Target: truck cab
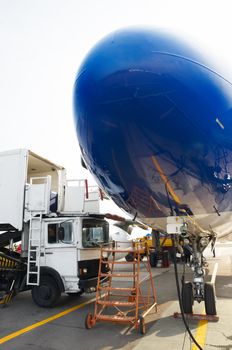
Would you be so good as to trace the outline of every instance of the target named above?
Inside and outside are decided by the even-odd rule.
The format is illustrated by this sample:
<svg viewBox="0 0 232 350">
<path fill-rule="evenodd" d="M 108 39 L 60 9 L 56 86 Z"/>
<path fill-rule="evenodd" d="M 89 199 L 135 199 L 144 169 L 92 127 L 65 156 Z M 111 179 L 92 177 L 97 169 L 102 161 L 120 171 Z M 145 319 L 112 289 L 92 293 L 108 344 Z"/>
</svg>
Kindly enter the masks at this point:
<svg viewBox="0 0 232 350">
<path fill-rule="evenodd" d="M 81 216 L 77 217 L 72 217 L 52 218 L 44 219 L 42 225 L 42 241 L 40 247 L 40 280 L 38 285 L 34 285 L 32 289 L 32 296 L 35 303 L 40 306 L 50 307 L 54 305 L 62 292 L 71 294 L 95 291 L 97 281 L 99 265 L 99 250 L 102 245 L 109 243 L 109 226 L 107 221 L 103 219 L 89 216 Z M 28 277 L 31 283 L 36 280 L 33 273 Z M 30 270 L 34 273 L 33 265 Z"/>
</svg>

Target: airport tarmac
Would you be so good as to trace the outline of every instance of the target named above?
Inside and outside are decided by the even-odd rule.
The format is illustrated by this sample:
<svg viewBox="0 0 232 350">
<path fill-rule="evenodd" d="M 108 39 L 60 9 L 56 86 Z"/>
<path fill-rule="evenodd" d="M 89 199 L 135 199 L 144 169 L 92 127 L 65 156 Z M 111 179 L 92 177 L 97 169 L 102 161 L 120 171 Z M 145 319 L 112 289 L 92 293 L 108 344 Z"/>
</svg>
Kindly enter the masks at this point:
<svg viewBox="0 0 232 350">
<path fill-rule="evenodd" d="M 94 302 L 94 294 L 84 295 L 78 297 L 63 295 L 58 305 L 52 309 L 45 309 L 37 307 L 32 301 L 30 292 L 25 292 L 15 297 L 10 305 L 0 309 L 1 314 L 0 333 L 0 349 L 7 350 L 64 350 L 78 349 L 82 350 L 97 349 L 106 350 L 121 349 L 128 350 L 133 349 L 140 350 L 144 349 L 148 350 L 153 349 L 161 350 L 168 349 L 177 350 L 198 349 L 190 341 L 182 321 L 173 317 L 173 313 L 179 311 L 173 268 L 151 268 L 157 292 L 158 314 L 153 313 L 146 318 L 146 334 L 142 335 L 130 327 L 121 324 L 103 323 L 98 323 L 90 330 L 85 329 L 85 317 L 88 312 L 93 312 Z M 209 249 L 206 254 L 208 263 L 207 281 L 215 280 L 219 321 L 215 323 L 204 321 L 189 321 L 189 325 L 194 335 L 203 348 L 207 350 L 219 349 L 232 350 L 232 329 L 231 325 L 232 313 L 232 244 L 224 244 L 217 244 L 216 255 L 214 259 Z M 202 313 L 204 308 L 203 303 L 195 305 L 194 313 Z M 182 274 L 182 265 L 178 264 L 179 273 Z M 145 270 L 141 273 L 145 275 Z"/>
</svg>

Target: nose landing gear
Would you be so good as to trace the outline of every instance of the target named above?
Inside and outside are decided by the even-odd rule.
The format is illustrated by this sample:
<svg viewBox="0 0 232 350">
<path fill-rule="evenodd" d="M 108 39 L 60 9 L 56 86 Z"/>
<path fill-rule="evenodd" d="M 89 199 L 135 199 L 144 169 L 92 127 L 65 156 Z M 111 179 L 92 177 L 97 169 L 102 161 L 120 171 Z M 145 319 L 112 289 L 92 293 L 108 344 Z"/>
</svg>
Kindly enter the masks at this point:
<svg viewBox="0 0 232 350">
<path fill-rule="evenodd" d="M 184 281 L 182 284 L 182 301 L 183 309 L 186 314 L 193 314 L 193 305 L 194 301 L 200 302 L 204 300 L 205 305 L 205 309 L 206 315 L 217 315 L 216 306 L 216 301 L 214 285 L 211 283 L 204 281 L 204 274 L 205 276 L 204 266 L 205 262 L 201 252 L 199 252 L 195 243 L 192 246 L 193 249 L 191 265 L 193 272 L 194 270 L 193 279 L 193 283 Z"/>
<path fill-rule="evenodd" d="M 184 273 L 182 278 L 181 305 L 184 313 L 189 315 L 193 314 L 193 305 L 194 301 L 200 302 L 204 301 L 206 315 L 213 316 L 217 315 L 216 306 L 216 300 L 214 286 L 212 283 L 205 282 L 205 268 L 207 265 L 205 258 L 203 256 L 203 252 L 210 242 L 215 242 L 216 236 L 212 229 L 209 231 L 204 230 L 197 224 L 193 218 L 188 216 L 184 217 L 171 216 L 167 218 L 167 233 L 172 235 L 173 245 L 185 258 L 185 262 L 190 266 L 193 272 L 193 278 L 192 282 L 185 282 L 185 278 Z M 174 253 L 175 255 L 175 248 Z"/>
</svg>

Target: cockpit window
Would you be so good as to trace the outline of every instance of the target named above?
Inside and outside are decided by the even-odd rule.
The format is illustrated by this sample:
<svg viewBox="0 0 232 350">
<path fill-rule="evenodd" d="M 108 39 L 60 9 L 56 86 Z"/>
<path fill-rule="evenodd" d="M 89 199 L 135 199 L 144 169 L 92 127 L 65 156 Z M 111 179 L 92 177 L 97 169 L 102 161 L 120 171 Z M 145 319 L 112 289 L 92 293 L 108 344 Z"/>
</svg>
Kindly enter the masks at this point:
<svg viewBox="0 0 232 350">
<path fill-rule="evenodd" d="M 95 247 L 100 246 L 109 242 L 109 225 L 106 221 L 98 219 L 86 219 L 88 220 L 83 220 L 82 235 L 82 241 L 83 247 Z"/>
</svg>

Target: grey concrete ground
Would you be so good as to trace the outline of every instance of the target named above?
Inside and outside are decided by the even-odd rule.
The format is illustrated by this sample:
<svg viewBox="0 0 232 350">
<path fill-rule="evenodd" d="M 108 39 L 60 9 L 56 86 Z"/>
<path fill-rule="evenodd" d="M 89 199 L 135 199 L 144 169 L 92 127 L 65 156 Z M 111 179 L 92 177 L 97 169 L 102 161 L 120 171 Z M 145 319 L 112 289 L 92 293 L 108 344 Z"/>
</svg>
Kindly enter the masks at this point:
<svg viewBox="0 0 232 350">
<path fill-rule="evenodd" d="M 87 305 L 64 316 L 8 341 L 0 345 L 0 349 L 7 350 L 64 350 L 78 349 L 82 350 L 97 349 L 105 350 L 122 349 L 127 350 L 131 349 L 142 350 L 156 349 L 160 350 L 167 349 L 177 350 L 184 349 L 191 349 L 191 344 L 183 325 L 182 320 L 172 318 L 173 312 L 179 310 L 173 271 L 172 267 L 167 269 L 153 268 L 154 279 L 157 290 L 158 308 L 158 313 L 148 316 L 146 320 L 146 335 L 142 335 L 124 325 L 107 323 L 97 323 L 95 327 L 90 330 L 85 329 L 84 322 L 86 314 L 93 311 L 93 304 Z M 209 273 L 206 279 L 210 280 L 215 263 L 218 263 L 218 271 L 216 281 L 216 289 L 218 298 L 217 307 L 220 319 L 219 323 L 207 323 L 207 335 L 204 349 L 208 350 L 217 349 L 232 350 L 232 304 L 231 300 L 232 296 L 232 246 L 222 245 L 217 248 L 217 255 L 214 260 L 209 252 Z M 1 314 L 0 331 L 0 339 L 18 330 L 54 315 L 62 311 L 91 299 L 94 296 L 69 297 L 64 295 L 56 309 L 43 309 L 34 305 L 29 292 L 18 295 L 8 307 L 0 309 Z M 190 327 L 194 334 L 198 328 L 198 321 L 190 321 Z M 201 312 L 203 308 L 202 304 L 196 306 L 196 312 Z"/>
</svg>

